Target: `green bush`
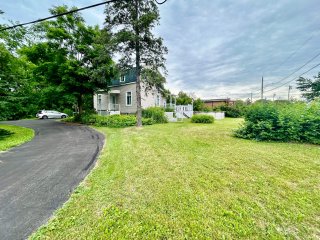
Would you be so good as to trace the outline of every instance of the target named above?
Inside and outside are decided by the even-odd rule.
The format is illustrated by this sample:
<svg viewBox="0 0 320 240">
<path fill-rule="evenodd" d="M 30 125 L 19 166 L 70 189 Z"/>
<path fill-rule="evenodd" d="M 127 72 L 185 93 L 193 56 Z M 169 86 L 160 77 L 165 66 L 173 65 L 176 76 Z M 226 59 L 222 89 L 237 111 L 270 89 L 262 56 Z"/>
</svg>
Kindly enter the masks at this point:
<svg viewBox="0 0 320 240">
<path fill-rule="evenodd" d="M 234 118 L 238 118 L 243 116 L 244 112 L 234 106 L 230 106 L 224 105 L 222 106 L 220 106 L 220 111 L 221 111 L 225 112 L 225 116 L 228 117 Z"/>
<path fill-rule="evenodd" d="M 174 108 L 169 106 L 165 106 L 167 107 L 163 110 L 166 112 L 174 112 Z"/>
<path fill-rule="evenodd" d="M 165 116 L 165 112 L 163 108 L 157 107 L 150 107 L 143 110 L 142 115 L 145 118 L 150 118 L 152 119 L 154 123 L 167 123 L 168 121 L 167 117 Z"/>
<path fill-rule="evenodd" d="M 73 110 L 65 108 L 62 112 L 65 113 L 70 117 L 74 116 L 73 115 Z"/>
<path fill-rule="evenodd" d="M 73 116 L 71 117 L 66 118 L 60 120 L 63 122 L 77 122 L 75 120 L 75 116 Z"/>
<path fill-rule="evenodd" d="M 213 123 L 214 121 L 214 117 L 210 115 L 203 114 L 199 114 L 197 115 L 193 115 L 191 118 L 191 122 L 194 123 Z"/>
<path fill-rule="evenodd" d="M 238 101 L 235 101 L 234 105 L 222 105 L 214 107 L 213 106 L 213 111 L 221 111 L 225 112 L 225 116 L 227 117 L 236 118 L 242 117 L 246 114 L 246 110 L 250 106 L 241 100 L 236 100 Z"/>
<path fill-rule="evenodd" d="M 137 116 L 131 115 L 120 115 L 102 116 L 95 114 L 84 114 L 80 115 L 78 114 L 73 117 L 69 117 L 69 118 L 63 120 L 63 121 L 68 122 L 74 122 L 91 125 L 105 127 L 120 128 L 124 127 L 135 126 L 137 122 L 136 117 Z M 149 118 L 142 118 L 142 121 L 143 125 L 151 125 L 154 123 L 153 119 Z"/>
<path fill-rule="evenodd" d="M 93 125 L 100 126 L 108 127 L 119 128 L 124 127 L 135 126 L 137 121 L 136 122 L 136 117 L 133 115 L 118 115 L 104 116 L 100 116 L 96 115 L 96 123 Z"/>
<path fill-rule="evenodd" d="M 301 102 L 281 104 L 270 102 L 263 103 L 257 103 L 248 108 L 245 115 L 245 122 L 239 129 L 235 131 L 235 136 L 248 139 L 265 140 L 280 141 L 285 142 L 292 141 L 305 142 L 317 144 L 320 144 L 320 106 L 317 102 L 310 105 Z"/>
<path fill-rule="evenodd" d="M 154 124 L 154 123 L 153 119 L 149 118 L 142 118 L 142 124 L 145 125 L 150 125 Z"/>
</svg>

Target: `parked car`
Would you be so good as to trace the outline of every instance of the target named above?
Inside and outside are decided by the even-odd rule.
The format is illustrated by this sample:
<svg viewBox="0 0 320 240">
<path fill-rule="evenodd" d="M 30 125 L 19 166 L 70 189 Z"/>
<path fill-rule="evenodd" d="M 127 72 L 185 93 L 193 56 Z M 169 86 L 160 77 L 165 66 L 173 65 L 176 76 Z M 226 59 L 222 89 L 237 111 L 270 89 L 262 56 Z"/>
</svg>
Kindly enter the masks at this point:
<svg viewBox="0 0 320 240">
<path fill-rule="evenodd" d="M 65 113 L 62 113 L 57 111 L 51 110 L 40 110 L 36 115 L 37 118 L 42 119 L 46 119 L 51 118 L 49 119 L 56 118 L 65 118 L 69 116 Z"/>
</svg>

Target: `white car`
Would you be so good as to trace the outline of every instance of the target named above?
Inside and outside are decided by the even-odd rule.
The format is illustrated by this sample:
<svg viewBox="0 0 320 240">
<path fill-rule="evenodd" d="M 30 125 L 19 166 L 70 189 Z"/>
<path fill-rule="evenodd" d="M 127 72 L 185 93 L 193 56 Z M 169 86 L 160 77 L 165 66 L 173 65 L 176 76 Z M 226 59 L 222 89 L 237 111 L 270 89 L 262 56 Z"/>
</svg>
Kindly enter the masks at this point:
<svg viewBox="0 0 320 240">
<path fill-rule="evenodd" d="M 51 118 L 49 119 L 56 118 L 65 118 L 69 116 L 67 114 L 56 111 L 50 110 L 42 110 L 40 111 L 36 114 L 37 119 L 38 118 L 41 119 L 47 119 Z"/>
</svg>

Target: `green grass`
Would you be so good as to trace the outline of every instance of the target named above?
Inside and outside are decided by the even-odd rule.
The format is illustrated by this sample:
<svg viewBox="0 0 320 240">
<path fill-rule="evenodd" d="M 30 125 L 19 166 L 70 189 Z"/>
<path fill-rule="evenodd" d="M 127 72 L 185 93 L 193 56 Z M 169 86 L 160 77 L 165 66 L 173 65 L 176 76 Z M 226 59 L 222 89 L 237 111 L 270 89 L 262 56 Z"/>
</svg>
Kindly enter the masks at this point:
<svg viewBox="0 0 320 240">
<path fill-rule="evenodd" d="M 0 151 L 4 151 L 16 146 L 20 145 L 26 142 L 31 140 L 34 136 L 34 131 L 31 129 L 16 126 L 0 124 Z"/>
<path fill-rule="evenodd" d="M 38 230 L 30 239 L 320 239 L 320 146 L 313 145 L 282 143 L 256 142 L 232 137 L 232 129 L 237 128 L 241 120 L 226 119 L 210 124 L 179 123 L 149 126 L 139 129 L 134 128 L 118 129 L 98 128 L 107 135 L 105 148 L 96 167 L 84 182 L 75 190 L 70 199 L 47 224 Z"/>
</svg>

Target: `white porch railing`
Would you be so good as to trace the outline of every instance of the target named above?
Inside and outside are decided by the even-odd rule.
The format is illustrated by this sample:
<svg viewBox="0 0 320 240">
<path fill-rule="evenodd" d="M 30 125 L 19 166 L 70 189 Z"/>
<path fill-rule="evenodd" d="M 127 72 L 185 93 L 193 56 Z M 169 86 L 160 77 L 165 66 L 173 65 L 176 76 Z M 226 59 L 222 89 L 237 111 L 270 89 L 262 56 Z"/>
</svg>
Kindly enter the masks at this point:
<svg viewBox="0 0 320 240">
<path fill-rule="evenodd" d="M 177 118 L 191 118 L 193 115 L 193 105 L 189 104 L 190 105 L 177 105 L 175 106 L 175 110 Z"/>
<path fill-rule="evenodd" d="M 190 105 L 176 105 L 175 108 L 176 112 L 188 112 L 193 111 L 193 105 L 189 104 Z"/>
<path fill-rule="evenodd" d="M 120 105 L 119 104 L 115 104 L 109 103 L 109 109 L 107 110 L 112 111 L 120 111 Z"/>
</svg>

